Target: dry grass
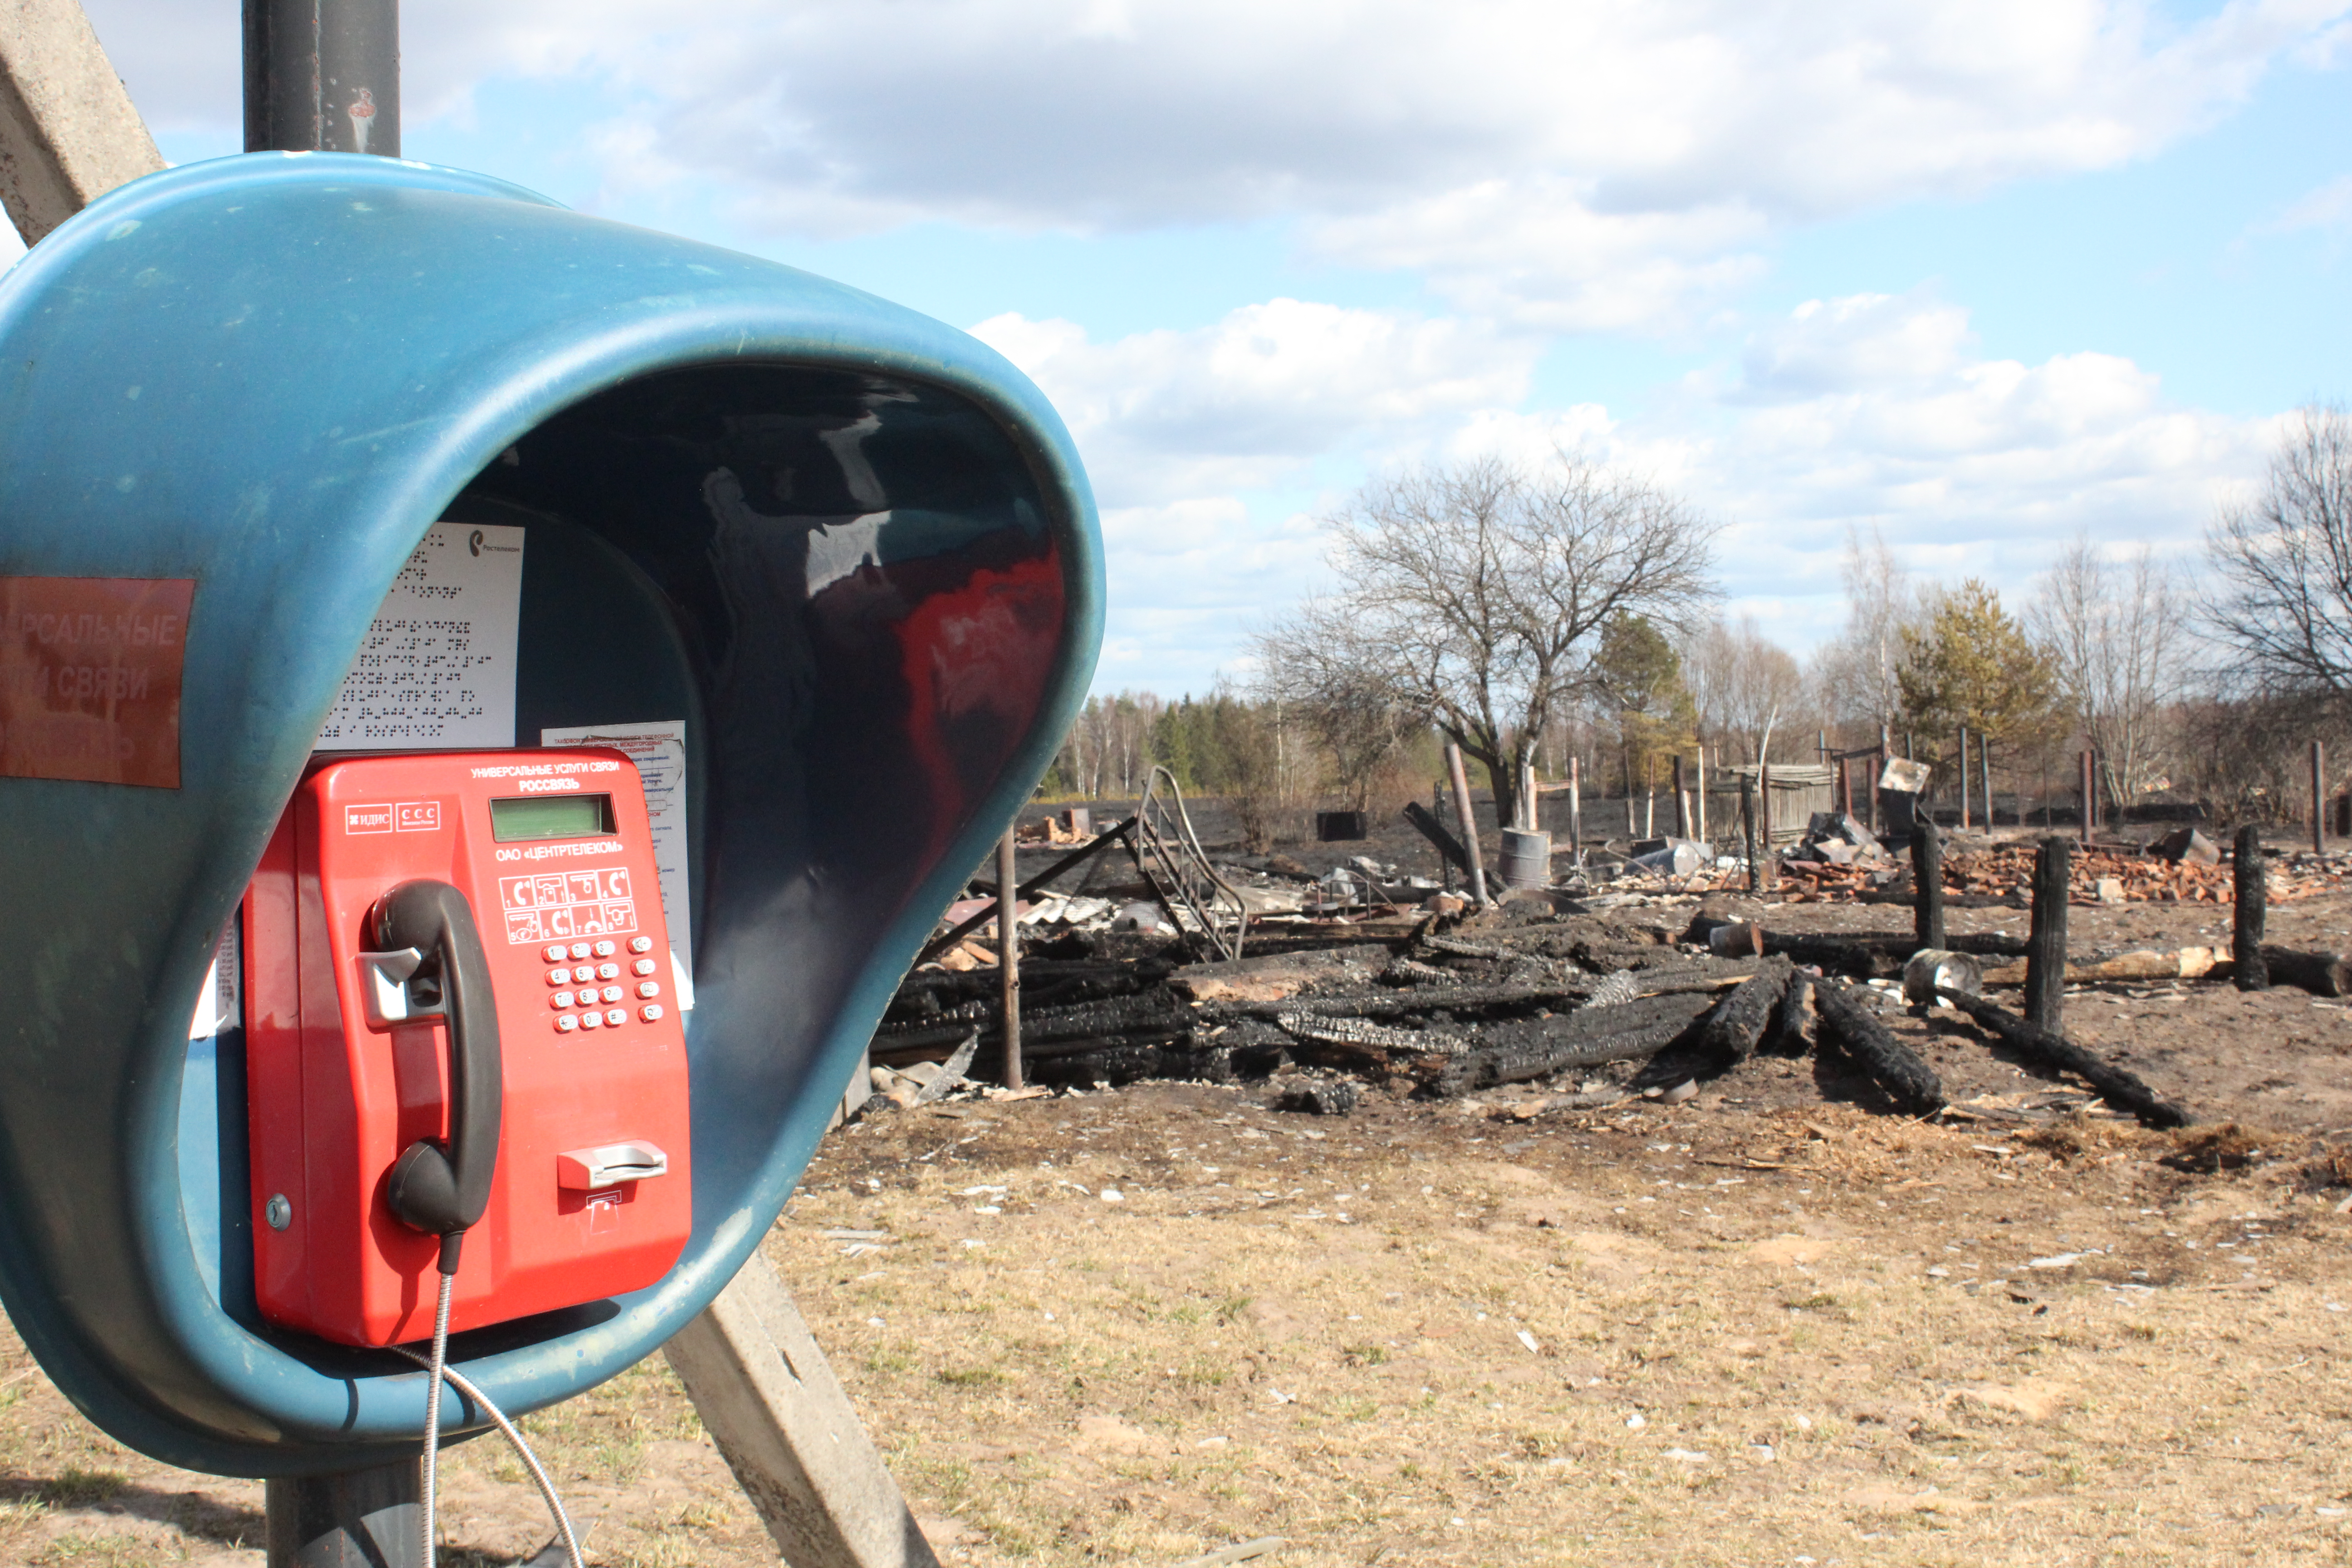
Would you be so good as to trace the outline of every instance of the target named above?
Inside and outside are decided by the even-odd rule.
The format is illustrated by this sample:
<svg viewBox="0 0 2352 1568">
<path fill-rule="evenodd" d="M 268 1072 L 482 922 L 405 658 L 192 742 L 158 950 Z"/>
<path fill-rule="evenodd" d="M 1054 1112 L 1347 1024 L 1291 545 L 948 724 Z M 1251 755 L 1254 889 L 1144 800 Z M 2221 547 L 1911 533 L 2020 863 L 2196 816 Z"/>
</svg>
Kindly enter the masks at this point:
<svg viewBox="0 0 2352 1568">
<path fill-rule="evenodd" d="M 2344 1297 L 2343 1218 L 2258 1177 L 2189 1183 L 2154 1163 L 2171 1144 L 2106 1121 L 2058 1126 L 2021 1138 L 1868 1120 L 1839 1107 L 1781 1119 L 1643 1115 L 1527 1141 L 1457 1119 L 1427 1122 L 1427 1140 L 1261 1114 L 1225 1096 L 1171 1089 L 1117 1096 L 1072 1119 L 1059 1156 L 1008 1126 L 907 1171 L 939 1138 L 912 1124 L 835 1162 L 777 1236 L 777 1258 L 922 1508 L 953 1518 L 951 1552 L 971 1563 L 1170 1561 L 1249 1535 L 1289 1537 L 1282 1563 L 1605 1562 L 2109 1562 L 2123 1549 L 2153 1562 L 2331 1560 L 2345 1553 L 2347 1401 L 2332 1373 Z M 818 1232 L 840 1224 L 891 1230 L 887 1253 L 845 1260 Z"/>
<path fill-rule="evenodd" d="M 2342 1246 L 2352 1225 L 2291 1161 L 2184 1173 L 2173 1142 L 2102 1120 L 2048 1124 L 2019 1136 L 1874 1119 L 1843 1106 L 1763 1113 L 1702 1099 L 1680 1110 L 1522 1124 L 1378 1102 L 1346 1122 L 1273 1115 L 1231 1091 L 1174 1087 L 993 1108 L 979 1120 L 917 1112 L 834 1138 L 769 1247 L 947 1559 L 959 1565 L 1164 1563 L 1254 1535 L 1287 1537 L 1277 1568 L 1375 1563 L 1866 1563 L 2339 1562 L 2352 1555 L 2352 1479 L 2341 1459 L 2352 1416 L 2337 1358 L 2352 1296 Z M 257 1563 L 259 1488 L 168 1471 L 93 1434 L 34 1373 L 0 1392 L 0 1562 Z M 775 1561 L 667 1369 L 657 1360 L 529 1425 L 613 1568 Z M 508 1563 L 547 1537 L 532 1492 L 500 1447 L 475 1442 L 452 1456 L 444 1500 L 460 1564 Z M 852 1258 L 825 1227 L 887 1228 L 894 1242 Z M 26 1364 L 8 1343 L 0 1379 Z"/>
</svg>

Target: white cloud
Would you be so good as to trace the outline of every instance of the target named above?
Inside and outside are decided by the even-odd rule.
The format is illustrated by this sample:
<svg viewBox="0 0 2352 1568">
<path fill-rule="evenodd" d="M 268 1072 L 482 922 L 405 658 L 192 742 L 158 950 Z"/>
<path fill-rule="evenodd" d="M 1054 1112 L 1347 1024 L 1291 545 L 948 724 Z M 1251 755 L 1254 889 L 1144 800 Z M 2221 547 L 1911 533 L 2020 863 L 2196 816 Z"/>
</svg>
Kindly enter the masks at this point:
<svg viewBox="0 0 2352 1568">
<path fill-rule="evenodd" d="M 1745 607 L 1778 610 L 1777 636 L 1802 647 L 1835 632 L 1836 559 L 1850 527 L 1877 527 L 1914 567 L 1935 578 L 1982 577 L 2008 595 L 2024 594 L 2054 551 L 2081 531 L 2108 542 L 2148 542 L 2169 552 L 2193 550 L 2218 505 L 2263 463 L 2273 422 L 2234 418 L 2168 404 L 2157 375 L 2126 358 L 2089 352 L 2054 355 L 2036 364 L 1975 357 L 1964 312 L 1937 300 L 1864 296 L 1810 303 L 1753 338 L 1741 378 L 1679 406 L 1667 420 L 1695 451 L 1686 469 L 1694 496 L 1730 524 L 1724 538 L 1727 584 Z"/>
<path fill-rule="evenodd" d="M 1288 480 L 1308 463 L 1371 439 L 1401 437 L 1479 407 L 1516 403 L 1524 393 L 1536 345 L 1497 336 L 1475 323 L 1279 299 L 1234 310 L 1213 326 L 1190 331 L 1155 331 L 1097 344 L 1075 323 L 1004 314 L 971 329 L 1036 379 L 1069 424 L 1099 491 L 1110 507 L 1151 504 L 1265 487 Z"/>
<path fill-rule="evenodd" d="M 1771 229 L 1925 195 L 1969 194 L 2016 178 L 2104 168 L 2147 155 L 2229 113 L 2282 53 L 2323 67 L 2337 54 L 2349 0 L 2241 0 L 2176 27 L 2140 0 L 1842 0 L 1762 9 L 1738 0 L 1633 6 L 1592 0 L 897 0 L 891 5 L 707 0 L 687 11 L 665 0 L 410 0 L 404 31 L 410 120 L 459 110 L 477 86 L 499 77 L 574 79 L 602 126 L 590 137 L 616 191 L 708 181 L 735 191 L 752 225 L 831 236 L 922 221 L 1082 231 L 1296 217 L 1316 253 L 1357 265 L 1418 268 L 1460 309 L 1576 330 L 1677 326 L 1749 277 Z M 160 123 L 236 118 L 235 8 L 175 0 L 91 0 L 93 16 L 139 100 Z"/>
<path fill-rule="evenodd" d="M 2290 205 L 2268 228 L 2273 232 L 2286 233 L 2311 230 L 2337 235 L 2352 235 L 2352 174 L 2346 174 L 2318 187 Z"/>
</svg>

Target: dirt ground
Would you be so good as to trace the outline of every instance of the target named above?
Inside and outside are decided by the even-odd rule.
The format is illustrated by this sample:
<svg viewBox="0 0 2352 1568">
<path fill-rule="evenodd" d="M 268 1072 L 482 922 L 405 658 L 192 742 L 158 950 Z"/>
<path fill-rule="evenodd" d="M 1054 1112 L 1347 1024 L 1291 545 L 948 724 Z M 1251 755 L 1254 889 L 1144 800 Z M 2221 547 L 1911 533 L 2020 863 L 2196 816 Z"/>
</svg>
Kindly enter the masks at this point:
<svg viewBox="0 0 2352 1568">
<path fill-rule="evenodd" d="M 1352 1118 L 1322 1120 L 1265 1110 L 1280 1086 L 1168 1085 L 881 1115 L 832 1135 L 768 1246 L 947 1562 L 961 1564 L 1171 1563 L 1238 1540 L 1282 1536 L 1273 1564 L 1732 1563 L 2352 1563 L 2352 1398 L 2342 1372 L 2352 1230 L 2352 1015 L 2342 1003 L 2197 981 L 2074 992 L 2065 1025 L 2208 1123 L 2185 1134 L 2149 1133 L 2010 1063 L 1948 1014 L 1886 1018 L 1940 1072 L 1961 1115 L 1913 1122 L 1810 1060 L 1756 1059 L 1680 1103 L 1560 1113 L 1510 1091 L 1444 1104 L 1370 1096 Z M 260 1488 L 168 1469 L 119 1448 L 74 1415 L 11 1337 L 0 1342 L 0 1563 L 258 1564 Z M 659 1360 L 526 1425 L 592 1530 L 590 1558 L 605 1565 L 773 1563 L 775 1554 Z M 494 1442 L 473 1442 L 446 1466 L 446 1563 L 503 1565 L 537 1550 L 549 1532 L 527 1480 Z M 2073 911 L 2075 952 L 2226 941 L 2227 906 L 2152 905 Z M 2352 945 L 2352 895 L 2274 907 L 2272 940 L 2298 947 Z M 1899 930 L 1898 909 L 1806 905 L 1761 911 L 1775 930 Z M 1954 929 L 2023 931 L 2021 910 L 1954 910 Z M 1613 913 L 1677 926 L 1688 905 Z"/>
</svg>

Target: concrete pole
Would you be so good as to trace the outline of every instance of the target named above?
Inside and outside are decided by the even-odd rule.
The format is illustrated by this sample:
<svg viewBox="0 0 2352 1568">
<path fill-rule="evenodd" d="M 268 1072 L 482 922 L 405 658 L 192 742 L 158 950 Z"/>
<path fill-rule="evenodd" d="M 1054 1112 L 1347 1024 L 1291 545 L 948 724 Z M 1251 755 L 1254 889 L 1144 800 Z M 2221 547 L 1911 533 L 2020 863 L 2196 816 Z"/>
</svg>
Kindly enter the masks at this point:
<svg viewBox="0 0 2352 1568">
<path fill-rule="evenodd" d="M 0 9 L 0 204 L 26 246 L 31 247 L 93 200 L 117 186 L 164 168 L 164 162 L 77 0 L 14 0 Z"/>
<path fill-rule="evenodd" d="M 1472 896 L 1480 906 L 1491 904 L 1483 868 L 1483 856 L 1463 755 L 1458 743 L 1448 742 L 1445 751 L 1460 834 L 1468 860 Z"/>
</svg>

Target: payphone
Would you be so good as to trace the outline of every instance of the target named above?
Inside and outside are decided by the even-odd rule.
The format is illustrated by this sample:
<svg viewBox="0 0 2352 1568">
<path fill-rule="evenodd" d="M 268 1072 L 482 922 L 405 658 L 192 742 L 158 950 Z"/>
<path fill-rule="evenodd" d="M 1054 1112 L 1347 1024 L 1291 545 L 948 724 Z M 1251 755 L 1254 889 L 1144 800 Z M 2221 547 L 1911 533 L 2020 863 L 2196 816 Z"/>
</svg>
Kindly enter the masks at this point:
<svg viewBox="0 0 2352 1568">
<path fill-rule="evenodd" d="M 350 1345 L 387 1345 L 435 1331 L 435 1269 L 454 1275 L 448 1330 L 464 1331 L 649 1287 L 675 1263 L 691 1232 L 688 1069 L 645 798 L 635 765 L 616 751 L 584 747 L 492 752 L 406 753 L 324 762 L 305 775 L 269 843 L 247 894 L 243 919 L 256 1300 L 268 1321 Z M 458 1245 L 478 1224 L 484 1245 Z"/>
<path fill-rule="evenodd" d="M 409 162 L 259 153 L 171 169 L 107 195 L 0 277 L 0 347 L 11 380 L 0 445 L 0 987 L 15 1006 L 0 1051 L 0 1302 L 51 1377 L 115 1438 L 172 1464 L 226 1475 L 330 1475 L 414 1460 L 442 1386 L 401 1352 L 425 1336 L 444 1233 L 462 1230 L 446 1369 L 461 1433 L 572 1396 L 649 1354 L 710 1303 L 792 1194 L 908 963 L 1047 765 L 1087 690 L 1104 600 L 1099 531 L 1075 446 L 1041 391 L 985 345 L 932 319 L 777 264 L 570 212 L 502 182 Z M 463 559 L 474 606 L 418 600 L 412 620 L 467 620 L 510 652 L 490 708 L 464 734 L 370 735 L 344 700 L 348 677 L 389 655 L 378 619 L 420 552 Z M 495 1157 L 472 1157 L 495 1116 Z"/>
</svg>

